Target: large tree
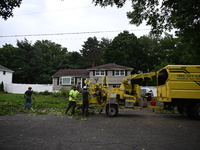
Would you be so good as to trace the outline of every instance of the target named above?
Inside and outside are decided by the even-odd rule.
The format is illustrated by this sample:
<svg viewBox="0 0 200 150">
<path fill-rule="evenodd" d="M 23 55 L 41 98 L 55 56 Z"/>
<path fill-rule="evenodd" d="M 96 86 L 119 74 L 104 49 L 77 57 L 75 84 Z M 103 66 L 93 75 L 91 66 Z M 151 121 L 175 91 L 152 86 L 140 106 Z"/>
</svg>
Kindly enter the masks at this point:
<svg viewBox="0 0 200 150">
<path fill-rule="evenodd" d="M 61 68 L 63 67 L 63 61 L 61 60 L 64 60 L 67 54 L 67 49 L 62 47 L 60 44 L 57 44 L 48 40 L 44 40 L 40 41 L 39 40 L 35 42 L 36 43 L 32 46 L 33 48 L 33 55 L 32 57 L 34 58 L 35 62 L 31 64 L 34 69 L 35 74 L 39 74 L 34 78 L 34 82 L 39 83 L 51 83 L 52 80 L 51 75 Z"/>
<path fill-rule="evenodd" d="M 13 16 L 13 9 L 16 7 L 20 7 L 22 0 L 1 0 L 0 3 L 0 16 L 5 20 L 9 19 L 8 18 Z"/>
<path fill-rule="evenodd" d="M 175 29 L 176 33 L 177 36 L 181 37 L 182 41 L 180 41 L 186 43 L 186 45 L 193 53 L 193 54 L 199 56 L 196 58 L 200 57 L 200 48 L 199 50 L 200 44 L 199 40 L 200 38 L 200 4 L 199 0 L 143 0 L 132 0 L 132 5 L 133 11 L 127 12 L 127 17 L 130 19 L 130 23 L 138 26 L 140 25 L 145 21 L 148 26 L 149 24 L 152 28 L 151 32 L 155 34 L 160 34 L 165 30 L 170 30 Z M 124 3 L 125 5 L 126 0 L 93 0 L 94 3 L 103 7 L 110 5 L 112 6 L 115 5 L 118 7 L 123 7 Z M 195 63 L 199 63 L 198 59 Z"/>
<path fill-rule="evenodd" d="M 13 64 L 14 66 L 13 62 L 16 51 L 16 48 L 9 44 L 4 45 L 1 49 L 0 47 L 0 64 L 6 67 L 11 69 L 12 67 L 13 69 Z"/>
<path fill-rule="evenodd" d="M 82 50 L 80 50 L 80 52 L 83 58 L 83 64 L 85 68 L 92 67 L 92 64 L 98 65 L 102 64 L 102 59 L 101 59 L 103 54 L 102 51 L 102 49 L 100 47 L 100 41 L 98 41 L 96 37 L 89 37 L 84 43 L 84 45 L 82 45 Z"/>
<path fill-rule="evenodd" d="M 35 75 L 36 76 L 35 72 L 33 72 L 33 67 L 37 60 L 38 59 L 34 59 L 34 53 L 33 48 L 31 44 L 28 40 L 25 39 L 24 41 L 17 41 L 17 45 L 18 47 L 15 53 L 14 52 L 14 56 L 13 65 L 14 63 L 13 69 L 15 72 L 14 71 L 13 82 L 16 83 L 32 83 L 34 79 Z"/>
<path fill-rule="evenodd" d="M 145 20 L 147 25 L 151 25 L 152 29 L 153 32 L 158 33 L 159 33 L 165 29 L 171 30 L 173 28 L 178 29 L 177 33 L 181 34 L 185 34 L 189 31 L 198 31 L 195 29 L 199 29 L 200 17 L 200 8 L 199 10 L 200 5 L 199 0 L 161 0 L 132 0 L 132 5 L 133 11 L 128 12 L 127 15 L 130 20 L 131 20 L 130 23 L 134 24 L 139 25 L 144 22 Z M 126 0 L 93 0 L 94 3 L 103 7 L 110 5 L 113 6 L 113 5 L 117 5 L 117 7 L 121 7 L 125 4 Z"/>
<path fill-rule="evenodd" d="M 137 38 L 133 33 L 129 33 L 128 31 L 121 32 L 123 33 L 118 34 L 118 36 L 114 38 L 110 45 L 105 51 L 105 62 L 108 63 L 115 63 L 121 65 L 128 66 L 134 68 L 134 72 L 136 73 L 139 71 L 148 69 L 144 66 L 148 66 L 145 63 L 146 57 L 147 55 L 143 50 Z"/>
<path fill-rule="evenodd" d="M 26 39 L 23 41 L 17 41 L 17 48 L 14 48 L 14 47 L 10 45 L 6 45 L 2 48 L 0 48 L 0 64 L 4 65 L 15 71 L 14 74 L 13 82 L 16 83 L 45 83 L 43 84 L 49 83 L 47 84 L 52 83 L 52 79 L 51 76 L 57 71 L 62 68 L 68 68 L 73 67 L 69 65 L 74 63 L 75 62 L 69 61 L 71 56 L 67 53 L 67 48 L 62 48 L 61 45 L 55 43 L 47 40 L 37 41 L 33 44 L 27 40 Z"/>
</svg>

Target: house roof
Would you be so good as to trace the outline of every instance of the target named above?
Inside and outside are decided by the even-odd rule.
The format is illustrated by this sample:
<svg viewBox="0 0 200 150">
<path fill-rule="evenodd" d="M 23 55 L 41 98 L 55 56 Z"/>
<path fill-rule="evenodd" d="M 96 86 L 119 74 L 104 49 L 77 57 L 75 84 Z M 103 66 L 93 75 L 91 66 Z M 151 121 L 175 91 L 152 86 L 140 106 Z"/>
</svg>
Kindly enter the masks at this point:
<svg viewBox="0 0 200 150">
<path fill-rule="evenodd" d="M 102 65 L 87 69 L 88 70 L 133 70 L 133 68 L 128 67 L 120 65 L 118 65 L 114 63 L 108 63 L 110 64 L 106 64 Z"/>
<path fill-rule="evenodd" d="M 14 72 L 14 71 L 7 68 L 1 65 L 0 66 L 0 71 L 1 71 Z"/>
<path fill-rule="evenodd" d="M 98 66 L 92 68 L 84 69 L 61 69 L 57 72 L 54 75 L 53 73 L 53 77 L 59 77 L 68 76 L 83 77 L 83 76 L 88 77 L 89 75 L 89 71 L 94 70 L 131 70 L 129 71 L 133 70 L 133 68 L 125 67 L 127 66 L 118 65 L 114 63 L 108 63 L 110 64 L 106 64 Z"/>
<path fill-rule="evenodd" d="M 53 75 L 53 77 L 57 77 L 68 76 L 75 76 L 77 77 L 82 76 L 80 77 L 85 76 L 87 76 L 85 77 L 89 76 L 89 71 L 88 73 L 87 69 L 61 69 Z"/>
</svg>

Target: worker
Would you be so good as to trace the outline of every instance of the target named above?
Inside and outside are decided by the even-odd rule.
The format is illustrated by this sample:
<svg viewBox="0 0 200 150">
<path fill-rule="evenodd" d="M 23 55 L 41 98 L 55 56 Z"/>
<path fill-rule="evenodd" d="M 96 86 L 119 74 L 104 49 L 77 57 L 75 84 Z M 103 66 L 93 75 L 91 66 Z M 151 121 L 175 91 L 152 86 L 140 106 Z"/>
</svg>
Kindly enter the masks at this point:
<svg viewBox="0 0 200 150">
<path fill-rule="evenodd" d="M 80 94 L 77 90 L 75 85 L 74 87 L 73 85 L 72 90 L 70 90 L 69 97 L 69 103 L 68 107 L 66 111 L 66 115 L 72 106 L 72 110 L 71 115 L 74 115 L 75 111 L 77 96 Z"/>
<path fill-rule="evenodd" d="M 26 90 L 24 96 L 26 100 L 25 101 L 25 109 L 31 109 L 32 98 L 34 97 L 32 87 L 28 87 L 28 88 L 27 92 Z"/>
<path fill-rule="evenodd" d="M 84 116 L 88 117 L 89 115 L 88 110 L 89 106 L 89 102 L 88 97 L 90 94 L 87 90 L 87 86 L 85 86 L 83 87 L 82 98 L 82 102 L 83 100 L 82 107 L 82 116 Z"/>
</svg>

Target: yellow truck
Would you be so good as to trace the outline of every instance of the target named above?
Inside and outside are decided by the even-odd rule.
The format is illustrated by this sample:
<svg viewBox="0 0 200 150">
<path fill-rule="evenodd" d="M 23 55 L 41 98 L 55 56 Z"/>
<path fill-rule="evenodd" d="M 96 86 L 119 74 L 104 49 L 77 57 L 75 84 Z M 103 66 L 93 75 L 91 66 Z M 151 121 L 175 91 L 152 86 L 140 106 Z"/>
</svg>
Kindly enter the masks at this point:
<svg viewBox="0 0 200 150">
<path fill-rule="evenodd" d="M 185 114 L 189 117 L 195 117 L 196 119 L 200 119 L 200 65 L 168 65 L 162 69 L 157 72 L 157 95 L 158 101 L 164 102 L 164 109 L 171 109 L 171 110 L 175 107 L 177 107 L 179 113 L 181 114 Z"/>
</svg>

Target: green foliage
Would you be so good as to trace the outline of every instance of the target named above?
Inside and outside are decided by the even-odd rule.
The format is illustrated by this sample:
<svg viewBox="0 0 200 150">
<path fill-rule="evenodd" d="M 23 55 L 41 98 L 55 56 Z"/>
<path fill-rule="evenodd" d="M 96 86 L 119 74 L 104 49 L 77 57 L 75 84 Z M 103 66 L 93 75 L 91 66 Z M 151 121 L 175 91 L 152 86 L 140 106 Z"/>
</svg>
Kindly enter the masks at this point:
<svg viewBox="0 0 200 150">
<path fill-rule="evenodd" d="M 133 10 L 128 12 L 127 11 L 127 16 L 131 24 L 138 26 L 145 22 L 146 24 L 151 26 L 151 33 L 155 35 L 161 35 L 165 31 L 171 31 L 173 28 L 177 37 L 179 37 L 181 44 L 186 45 L 186 49 L 188 48 L 187 52 L 183 49 L 184 53 L 184 57 L 188 55 L 185 53 L 189 53 L 189 58 L 186 57 L 185 59 L 190 59 L 189 61 L 194 64 L 199 64 L 200 51 L 199 49 L 200 45 L 199 41 L 200 37 L 200 27 L 199 23 L 200 13 L 200 4 L 198 0 L 175 0 L 177 1 L 169 0 L 162 0 L 164 1 L 156 0 L 132 0 L 132 6 Z M 103 7 L 110 5 L 112 6 L 115 5 L 118 7 L 122 7 L 125 4 L 126 0 L 93 0 L 94 5 L 99 5 Z"/>
<path fill-rule="evenodd" d="M 93 3 L 95 3 L 95 5 L 99 5 L 103 7 L 110 5 L 112 6 L 115 5 L 120 8 L 121 7 L 125 4 L 126 0 L 93 0 Z"/>
<path fill-rule="evenodd" d="M 0 91 L 3 92 L 4 92 L 4 84 L 5 83 L 1 82 L 0 87 Z"/>
<path fill-rule="evenodd" d="M 67 90 L 63 88 L 61 88 L 60 91 L 59 91 L 61 96 L 67 98 L 69 97 L 69 90 Z"/>
<path fill-rule="evenodd" d="M 80 52 L 83 58 L 83 64 L 85 68 L 87 68 L 91 67 L 94 62 L 95 65 L 99 65 L 102 64 L 102 60 L 101 62 L 103 56 L 103 52 L 100 46 L 100 41 L 98 41 L 96 37 L 89 37 L 85 43 L 84 41 L 84 45 L 82 45 L 83 47 L 81 51 L 80 49 Z"/>
<path fill-rule="evenodd" d="M 52 92 L 50 92 L 46 90 L 47 91 L 41 92 L 38 93 L 41 95 L 52 95 Z"/>
<path fill-rule="evenodd" d="M 6 115 L 4 114 L 13 115 L 19 110 L 20 107 L 24 105 L 24 101 L 22 101 L 23 97 L 23 95 L 15 94 L 1 94 L 0 99 L 0 115 Z"/>
<path fill-rule="evenodd" d="M 108 63 L 115 63 L 121 65 L 128 66 L 134 68 L 134 72 L 136 73 L 142 69 L 146 70 L 143 65 L 146 65 L 145 61 L 147 57 L 147 53 L 144 51 L 142 49 L 137 38 L 134 34 L 127 32 L 129 31 L 125 31 L 122 33 L 118 34 L 118 36 L 114 38 L 110 45 L 105 51 L 105 62 Z"/>
<path fill-rule="evenodd" d="M 67 52 L 67 48 L 62 48 L 60 45 L 47 40 L 37 41 L 34 45 L 25 39 L 24 41 L 18 41 L 18 47 L 16 48 L 10 45 L 6 45 L 0 48 L 0 64 L 14 71 L 13 78 L 13 83 L 27 83 L 52 84 L 52 75 L 60 69 L 65 69 L 86 68 L 91 67 L 93 62 L 97 66 L 106 63 L 114 63 L 125 66 L 134 68 L 133 73 L 138 73 L 138 71 L 146 72 L 155 70 L 154 67 L 166 62 L 170 62 L 172 64 L 191 64 L 195 65 L 200 63 L 199 55 L 195 49 L 195 47 L 191 47 L 191 45 L 187 43 L 183 43 L 183 38 L 174 38 L 170 34 L 165 34 L 165 37 L 153 36 L 154 35 L 144 36 L 138 38 L 132 33 L 127 32 L 129 31 L 125 31 L 117 35 L 112 41 L 107 39 L 103 38 L 99 42 L 96 37 L 88 39 L 83 46 L 81 53 L 75 52 Z M 58 94 L 54 93 L 54 97 Z"/>
<path fill-rule="evenodd" d="M 52 82 L 52 75 L 60 69 L 66 68 L 80 68 L 81 60 L 80 62 L 81 56 L 79 53 L 75 52 L 70 52 L 68 53 L 66 48 L 61 47 L 61 45 L 55 43 L 47 40 L 37 41 L 33 44 L 27 40 L 26 39 L 23 41 L 17 41 L 17 48 L 14 48 L 14 47 L 10 45 L 6 45 L 1 48 L 0 49 L 0 64 L 9 68 L 13 70 L 14 71 L 13 78 L 13 82 L 16 83 L 30 83 L 35 84 L 33 83 L 44 84 L 51 84 Z"/>
<path fill-rule="evenodd" d="M 37 93 L 32 101 L 32 106 L 33 110 L 24 110 L 25 99 L 23 94 L 1 94 L 0 101 L 0 115 L 4 115 L 8 114 L 9 115 L 13 115 L 20 112 L 30 113 L 33 115 L 45 114 L 52 113 L 63 113 L 67 106 L 67 99 L 60 96 L 59 97 L 55 97 L 52 95 L 42 95 L 38 93 Z"/>
<path fill-rule="evenodd" d="M 5 20 L 6 20 L 11 17 L 13 16 L 13 9 L 16 7 L 20 7 L 22 0 L 1 0 L 0 3 L 0 16 Z"/>
</svg>

